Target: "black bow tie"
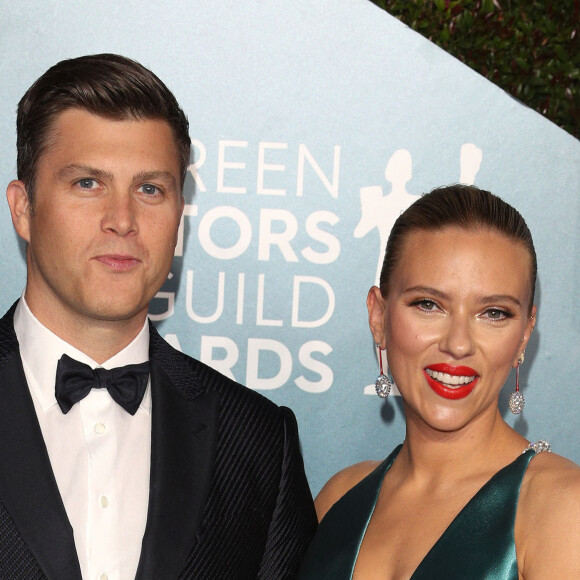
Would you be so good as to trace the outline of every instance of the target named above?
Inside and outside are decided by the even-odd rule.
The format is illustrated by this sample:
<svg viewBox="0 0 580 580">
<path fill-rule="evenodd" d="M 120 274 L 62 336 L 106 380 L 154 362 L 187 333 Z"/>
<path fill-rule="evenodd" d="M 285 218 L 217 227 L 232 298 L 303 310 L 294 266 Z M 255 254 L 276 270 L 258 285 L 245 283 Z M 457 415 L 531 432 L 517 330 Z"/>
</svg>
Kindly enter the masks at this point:
<svg viewBox="0 0 580 580">
<path fill-rule="evenodd" d="M 149 362 L 124 366 L 108 370 L 103 368 L 92 369 L 85 364 L 63 355 L 58 362 L 56 374 L 55 393 L 57 401 L 63 413 L 67 414 L 73 405 L 87 396 L 92 388 L 106 388 L 113 400 L 133 416 L 136 412 L 143 398 L 148 381 L 149 371 Z"/>
</svg>

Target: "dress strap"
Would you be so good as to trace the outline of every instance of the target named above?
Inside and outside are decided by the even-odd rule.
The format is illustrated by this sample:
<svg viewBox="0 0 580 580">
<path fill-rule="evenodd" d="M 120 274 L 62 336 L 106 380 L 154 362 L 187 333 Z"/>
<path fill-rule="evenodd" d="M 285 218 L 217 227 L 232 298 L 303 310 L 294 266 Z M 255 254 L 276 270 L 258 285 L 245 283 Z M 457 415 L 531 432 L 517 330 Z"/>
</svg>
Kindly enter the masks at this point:
<svg viewBox="0 0 580 580">
<path fill-rule="evenodd" d="M 536 453 L 540 453 L 545 451 L 547 452 L 551 452 L 551 444 L 547 441 L 543 440 L 539 440 L 530 444 L 524 449 L 523 453 L 528 450 L 532 450 L 536 452 Z"/>
</svg>

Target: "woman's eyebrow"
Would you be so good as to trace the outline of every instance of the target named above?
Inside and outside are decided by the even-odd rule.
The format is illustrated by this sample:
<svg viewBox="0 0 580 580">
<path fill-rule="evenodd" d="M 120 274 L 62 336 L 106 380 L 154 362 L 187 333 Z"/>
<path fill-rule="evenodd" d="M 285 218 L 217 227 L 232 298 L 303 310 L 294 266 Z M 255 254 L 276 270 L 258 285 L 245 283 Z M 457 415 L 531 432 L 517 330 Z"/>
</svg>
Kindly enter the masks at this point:
<svg viewBox="0 0 580 580">
<path fill-rule="evenodd" d="M 507 302 L 511 303 L 516 306 L 521 307 L 521 303 L 518 299 L 513 296 L 504 294 L 494 294 L 496 295 L 484 296 L 479 300 L 483 303 L 488 304 L 503 302 Z"/>
<path fill-rule="evenodd" d="M 404 290 L 402 294 L 409 294 L 413 293 L 422 294 L 428 296 L 432 296 L 444 300 L 449 300 L 450 295 L 435 288 L 424 286 L 414 286 Z M 514 296 L 507 294 L 495 294 L 491 295 L 478 297 L 479 303 L 488 304 L 507 302 L 521 308 L 521 302 Z"/>
<path fill-rule="evenodd" d="M 403 292 L 403 294 L 407 294 L 414 293 L 423 294 L 433 296 L 442 299 L 449 299 L 450 296 L 446 293 L 439 290 L 431 287 L 421 286 L 412 286 L 414 287 L 406 288 Z"/>
</svg>

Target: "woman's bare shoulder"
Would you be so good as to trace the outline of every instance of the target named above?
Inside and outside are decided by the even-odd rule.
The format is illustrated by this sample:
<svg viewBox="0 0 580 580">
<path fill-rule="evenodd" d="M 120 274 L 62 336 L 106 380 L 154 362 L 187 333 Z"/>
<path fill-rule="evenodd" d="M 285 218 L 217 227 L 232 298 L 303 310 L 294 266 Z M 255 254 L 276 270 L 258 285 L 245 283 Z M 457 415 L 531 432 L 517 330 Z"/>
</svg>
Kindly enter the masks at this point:
<svg viewBox="0 0 580 580">
<path fill-rule="evenodd" d="M 534 457 L 530 463 L 523 482 L 519 503 L 524 516 L 529 513 L 531 517 L 553 519 L 555 513 L 567 510 L 575 504 L 580 509 L 580 466 L 569 460 L 557 454 L 543 452 Z"/>
<path fill-rule="evenodd" d="M 580 466 L 566 458 L 555 453 L 549 453 L 543 452 L 534 457 L 528 467 L 522 491 L 524 495 L 523 500 L 533 502 L 540 497 L 544 498 L 542 503 L 549 498 L 556 502 L 577 498 L 576 494 L 580 485 Z"/>
<path fill-rule="evenodd" d="M 539 453 L 530 463 L 523 482 L 518 507 L 518 516 L 516 535 L 521 538 L 522 565 L 525 578 L 534 578 L 555 577 L 564 579 L 569 578 L 580 578 L 580 467 L 573 462 L 554 453 Z"/>
<path fill-rule="evenodd" d="M 340 471 L 330 478 L 318 495 L 315 500 L 315 505 L 319 521 L 321 521 L 328 510 L 348 491 L 356 485 L 376 468 L 381 463 L 378 461 L 371 461 L 369 460 L 352 465 Z"/>
</svg>

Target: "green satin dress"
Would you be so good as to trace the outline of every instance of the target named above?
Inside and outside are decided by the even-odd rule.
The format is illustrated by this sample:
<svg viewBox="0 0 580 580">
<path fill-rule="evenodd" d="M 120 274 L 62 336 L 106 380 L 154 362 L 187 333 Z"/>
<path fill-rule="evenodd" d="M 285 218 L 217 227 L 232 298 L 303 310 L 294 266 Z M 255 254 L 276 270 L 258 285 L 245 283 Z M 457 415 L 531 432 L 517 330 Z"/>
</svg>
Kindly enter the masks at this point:
<svg viewBox="0 0 580 580">
<path fill-rule="evenodd" d="M 531 449 L 526 451 L 513 462 L 496 473 L 476 494 L 459 513 L 428 553 L 412 575 L 410 580 L 518 580 L 514 528 L 519 492 L 526 469 L 535 452 Z M 343 496 L 325 515 L 307 552 L 296 580 L 351 580 L 362 541 L 377 501 L 383 479 L 401 449 L 400 444 L 380 466 Z"/>
</svg>

